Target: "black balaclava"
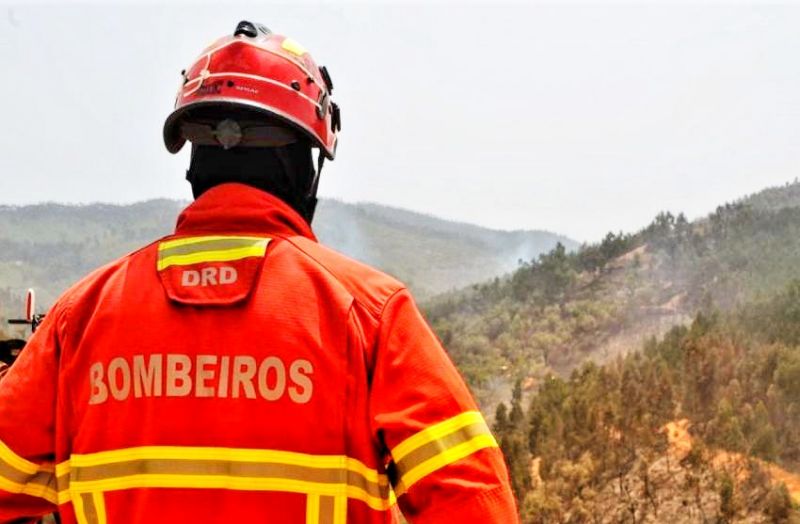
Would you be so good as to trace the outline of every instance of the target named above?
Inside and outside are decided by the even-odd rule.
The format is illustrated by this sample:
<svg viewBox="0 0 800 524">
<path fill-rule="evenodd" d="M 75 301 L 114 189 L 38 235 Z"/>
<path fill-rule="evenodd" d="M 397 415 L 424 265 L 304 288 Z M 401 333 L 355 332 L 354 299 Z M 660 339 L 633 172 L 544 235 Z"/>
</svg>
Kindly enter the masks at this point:
<svg viewBox="0 0 800 524">
<path fill-rule="evenodd" d="M 210 188 L 226 182 L 236 182 L 248 185 L 272 194 L 287 203 L 311 225 L 316 205 L 316 170 L 313 163 L 310 143 L 304 139 L 294 143 L 280 147 L 236 147 L 226 150 L 219 146 L 203 145 L 193 145 L 190 166 L 186 176 L 192 187 L 193 196 L 197 198 Z"/>
</svg>

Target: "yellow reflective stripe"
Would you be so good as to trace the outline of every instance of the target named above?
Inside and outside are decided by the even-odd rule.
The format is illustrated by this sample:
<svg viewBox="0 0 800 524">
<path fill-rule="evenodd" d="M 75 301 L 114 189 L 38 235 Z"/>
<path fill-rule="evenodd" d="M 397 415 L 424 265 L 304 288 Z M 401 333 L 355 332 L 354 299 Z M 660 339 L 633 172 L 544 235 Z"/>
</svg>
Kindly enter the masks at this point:
<svg viewBox="0 0 800 524">
<path fill-rule="evenodd" d="M 187 245 L 170 247 L 170 248 L 159 247 L 158 254 L 158 258 L 162 260 L 171 256 L 192 254 L 201 252 L 222 251 L 239 248 L 250 247 L 256 245 L 260 245 L 264 242 L 265 238 L 252 239 L 254 238 L 242 238 L 232 237 L 230 238 L 211 240 L 205 240 L 202 242 L 198 242 Z"/>
<path fill-rule="evenodd" d="M 388 477 L 351 457 L 336 455 L 315 455 L 284 451 L 229 448 L 158 446 L 146 446 L 72 456 L 70 462 L 72 477 L 69 488 L 73 494 L 126 489 L 156 487 L 208 488 L 285 491 L 315 495 L 348 497 L 363 501 L 370 507 L 377 510 L 386 510 L 396 502 L 396 497 L 389 487 Z M 334 473 L 341 481 L 317 481 L 305 480 L 296 473 L 278 471 L 271 476 L 257 476 L 251 468 L 248 475 L 169 472 L 169 461 L 180 461 L 185 468 L 187 461 L 199 466 L 198 470 L 202 471 L 204 461 L 213 467 L 213 463 L 225 462 L 270 467 L 275 465 L 313 468 L 321 473 Z M 94 467 L 121 465 L 128 469 L 133 461 L 159 460 L 168 462 L 161 465 L 162 472 L 136 473 L 132 470 L 121 473 L 119 469 L 111 474 L 107 469 L 104 477 L 96 478 L 97 470 L 89 476 L 90 480 L 81 480 Z M 348 472 L 356 474 L 354 478 L 348 477 Z"/>
<path fill-rule="evenodd" d="M 249 257 L 263 257 L 270 239 L 262 239 L 264 240 L 252 246 L 232 249 L 209 251 L 201 251 L 189 254 L 169 256 L 158 260 L 157 269 L 160 271 L 168 267 L 175 265 L 188 265 L 206 262 L 221 262 L 238 260 Z"/>
<path fill-rule="evenodd" d="M 325 496 L 335 496 L 345 492 L 348 497 L 359 500 L 367 504 L 370 508 L 381 511 L 391 508 L 391 501 L 371 495 L 359 487 L 340 483 L 318 483 L 286 478 L 273 478 L 239 477 L 220 475 L 181 475 L 159 474 L 138 474 L 123 477 L 89 481 L 74 481 L 70 483 L 70 490 L 74 493 L 83 493 L 95 491 L 109 491 L 142 488 L 187 488 L 210 489 L 228 489 L 244 491 L 277 491 Z"/>
<path fill-rule="evenodd" d="M 52 467 L 49 467 L 31 462 L 16 454 L 4 443 L 0 440 L 0 459 L 12 467 L 30 475 L 43 471 L 53 471 Z"/>
<path fill-rule="evenodd" d="M 11 458 L 15 465 L 25 464 L 26 472 L 15 473 L 23 477 L 44 472 L 29 473 L 35 467 L 50 473 L 61 489 L 58 493 L 53 487 L 39 483 L 19 483 L 0 475 L 0 489 L 14 493 L 22 493 L 43 498 L 55 504 L 73 503 L 80 522 L 103 524 L 107 518 L 103 495 L 105 491 L 146 487 L 223 488 L 248 491 L 257 490 L 283 491 L 330 497 L 332 509 L 338 507 L 339 514 L 346 511 L 347 497 L 362 501 L 375 510 L 384 511 L 396 504 L 396 496 L 389 486 L 388 478 L 354 458 L 340 455 L 315 455 L 284 451 L 202 447 L 150 446 L 72 455 L 69 460 L 53 466 L 39 466 L 20 457 L 4 446 L 4 455 Z M 285 465 L 339 471 L 342 482 L 312 482 L 300 478 L 194 474 L 135 474 L 89 480 L 79 480 L 89 467 L 118 465 L 127 462 L 150 459 L 191 461 L 202 466 L 203 461 L 222 461 Z M 91 522 L 87 522 L 87 514 L 97 515 Z M 334 497 L 341 500 L 337 506 L 333 503 Z M 358 475 L 352 478 L 347 472 Z"/>
<path fill-rule="evenodd" d="M 98 524 L 107 524 L 107 518 L 105 505 L 104 498 L 104 494 L 101 492 L 93 492 L 92 495 L 92 499 L 94 503 L 95 510 Z"/>
<path fill-rule="evenodd" d="M 105 507 L 102 493 L 93 493 L 89 494 L 82 494 L 74 498 L 76 502 L 73 504 L 77 518 L 79 523 L 84 522 L 88 524 L 106 524 Z"/>
<path fill-rule="evenodd" d="M 60 499 L 59 492 L 55 489 L 56 481 L 55 471 L 57 468 L 51 464 L 36 464 L 16 454 L 4 443 L 0 440 L 0 489 L 12 493 L 29 495 L 42 498 L 54 504 L 58 504 Z"/>
<path fill-rule="evenodd" d="M 176 247 L 220 240 L 247 240 L 256 241 L 265 240 L 265 237 L 245 236 L 217 235 L 212 236 L 208 236 L 188 237 L 165 241 L 159 243 L 158 251 L 161 251 Z"/>
<path fill-rule="evenodd" d="M 307 499 L 306 516 L 306 524 L 319 524 L 320 518 L 320 496 L 316 494 L 312 495 L 308 495 Z"/>
<path fill-rule="evenodd" d="M 298 56 L 301 56 L 306 53 L 306 49 L 300 44 L 296 41 L 290 38 L 285 38 L 282 43 L 282 48 Z"/>
<path fill-rule="evenodd" d="M 391 450 L 392 459 L 396 463 L 400 462 L 404 457 L 416 449 L 427 444 L 465 427 L 474 424 L 484 422 L 483 416 L 477 411 L 469 411 L 461 414 L 429 427 L 406 439 Z"/>
<path fill-rule="evenodd" d="M 307 500 L 306 519 L 306 524 L 346 524 L 346 511 L 347 497 L 341 495 L 333 496 L 309 495 Z"/>
<path fill-rule="evenodd" d="M 464 458 L 484 448 L 497 447 L 498 445 L 492 434 L 487 435 L 479 435 L 468 441 L 451 448 L 414 467 L 403 476 L 395 489 L 397 496 L 401 496 L 416 482 L 437 470 Z"/>
<path fill-rule="evenodd" d="M 460 429 L 454 432 L 444 436 L 437 440 L 428 443 L 416 449 L 408 454 L 401 460 L 395 463 L 398 478 L 400 478 L 418 465 L 434 457 L 451 448 L 468 441 L 477 436 L 482 435 L 491 434 L 490 430 L 484 422 L 480 422 Z"/>
<path fill-rule="evenodd" d="M 57 464 L 55 468 L 55 473 L 57 477 L 61 477 L 70 473 L 71 467 L 69 460 L 64 462 Z"/>
<path fill-rule="evenodd" d="M 433 425 L 409 437 L 391 450 L 392 459 L 396 466 L 399 478 L 395 488 L 396 496 L 401 496 L 414 484 L 426 476 L 483 448 L 498 446 L 480 412 L 469 411 Z"/>
<path fill-rule="evenodd" d="M 347 514 L 347 497 L 337 496 L 334 500 L 334 507 L 333 524 L 346 524 Z"/>
<path fill-rule="evenodd" d="M 66 488 L 60 491 L 50 487 L 39 484 L 21 484 L 2 477 L 0 477 L 0 489 L 7 492 L 17 494 L 24 494 L 44 499 L 56 505 L 63 504 L 70 501 L 71 496 Z"/>
<path fill-rule="evenodd" d="M 0 477 L 0 489 L 1 489 L 10 493 L 31 495 L 37 497 L 42 498 L 54 504 L 59 504 L 59 495 L 54 489 L 38 484 L 23 484 L 17 483 L 2 477 Z"/>
<path fill-rule="evenodd" d="M 234 448 L 159 446 L 145 446 L 87 454 L 76 454 L 71 456 L 69 464 L 73 467 L 85 467 L 148 459 L 209 460 L 224 460 L 238 462 L 269 462 L 323 469 L 344 468 L 364 476 L 367 480 L 380 485 L 388 485 L 387 477 L 368 467 L 356 459 L 341 455 L 316 455 L 278 450 L 265 450 Z"/>
<path fill-rule="evenodd" d="M 83 498 L 81 496 L 77 496 L 72 499 L 73 508 L 75 513 L 78 524 L 89 524 L 86 516 Z"/>
</svg>

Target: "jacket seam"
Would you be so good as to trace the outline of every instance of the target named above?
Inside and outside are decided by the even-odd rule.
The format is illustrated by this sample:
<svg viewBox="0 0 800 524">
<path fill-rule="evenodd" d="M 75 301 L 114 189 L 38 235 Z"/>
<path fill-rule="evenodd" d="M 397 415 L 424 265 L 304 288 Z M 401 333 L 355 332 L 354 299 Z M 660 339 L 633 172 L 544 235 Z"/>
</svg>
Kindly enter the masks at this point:
<svg viewBox="0 0 800 524">
<path fill-rule="evenodd" d="M 395 295 L 406 288 L 402 285 L 385 299 L 380 309 L 374 312 L 369 306 L 358 299 L 355 295 L 336 273 L 328 267 L 316 257 L 309 253 L 290 238 L 282 235 L 274 235 L 275 237 L 280 238 L 289 243 L 305 256 L 316 263 L 320 267 L 331 276 L 347 291 L 354 303 L 358 304 L 363 310 L 367 311 L 374 320 L 380 321 L 386 305 L 391 299 Z"/>
<path fill-rule="evenodd" d="M 401 287 L 401 288 L 393 292 L 385 301 L 381 309 L 379 314 L 376 318 L 377 322 L 375 329 L 374 337 L 369 346 L 374 356 L 374 361 L 370 366 L 370 373 L 374 374 L 374 362 L 377 362 L 377 355 L 379 348 L 381 337 L 381 331 L 384 321 L 384 315 L 389 304 L 401 293 L 407 290 L 405 287 Z"/>
<path fill-rule="evenodd" d="M 69 317 L 75 303 L 80 298 L 81 294 L 77 293 L 75 289 L 88 282 L 90 277 L 104 269 L 119 265 L 127 262 L 139 253 L 145 251 L 170 236 L 168 235 L 155 240 L 112 261 L 96 268 L 90 273 L 71 286 L 62 296 L 65 300 L 62 314 L 64 318 L 63 338 L 67 339 L 70 338 L 69 327 Z"/>
<path fill-rule="evenodd" d="M 380 325 L 382 324 L 384 315 L 387 308 L 394 298 L 402 292 L 406 291 L 408 289 L 405 287 L 401 287 L 388 296 L 386 300 L 385 300 L 377 317 L 378 323 Z"/>
<path fill-rule="evenodd" d="M 59 345 L 59 358 L 56 367 L 55 387 L 56 395 L 56 411 L 54 414 L 54 421 L 58 419 L 58 410 L 62 408 L 66 411 L 66 415 L 68 422 L 66 426 L 67 432 L 71 443 L 74 437 L 71 430 L 74 419 L 74 406 L 71 389 L 67 388 L 61 389 L 62 377 L 62 364 L 65 368 L 72 368 L 65 362 L 68 354 L 71 361 L 74 356 L 74 348 L 71 352 L 67 350 L 72 338 L 69 332 L 71 325 L 70 316 L 77 298 L 73 293 L 64 305 L 63 313 L 61 315 L 63 318 L 63 329 L 59 329 L 58 324 L 56 327 L 57 341 Z M 58 463 L 61 457 L 56 456 L 58 446 L 57 437 L 57 433 L 54 428 L 53 437 L 53 450 L 55 461 Z M 71 448 L 67 453 L 71 453 Z M 57 318 L 56 321 L 61 320 Z"/>
<path fill-rule="evenodd" d="M 367 371 L 370 377 L 368 389 L 369 398 L 372 396 L 372 383 L 374 376 L 380 348 L 382 326 L 384 321 L 384 314 L 389 304 L 401 293 L 407 290 L 404 286 L 392 293 L 385 301 L 376 320 L 377 322 L 374 333 L 374 337 L 369 342 L 369 347 L 372 354 L 372 358 L 368 360 L 368 367 Z M 371 438 L 376 450 L 379 450 L 382 455 L 388 456 L 389 452 L 389 447 L 374 431 L 370 431 Z M 372 403 L 370 400 L 368 409 L 370 421 L 373 419 L 372 412 Z"/>
</svg>

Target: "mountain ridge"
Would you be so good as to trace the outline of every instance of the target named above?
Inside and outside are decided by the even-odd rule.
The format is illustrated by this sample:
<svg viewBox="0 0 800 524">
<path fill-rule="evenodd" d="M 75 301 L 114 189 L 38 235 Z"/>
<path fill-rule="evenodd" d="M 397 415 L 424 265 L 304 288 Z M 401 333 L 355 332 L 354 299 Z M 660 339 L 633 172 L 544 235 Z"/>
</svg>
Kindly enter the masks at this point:
<svg viewBox="0 0 800 524">
<path fill-rule="evenodd" d="M 475 225 L 441 219 L 434 216 L 371 203 L 352 203 L 322 199 L 319 205 L 314 229 L 321 242 L 342 253 L 383 270 L 402 280 L 422 299 L 447 290 L 472 284 L 513 270 L 521 259 L 526 259 L 550 249 L 559 242 L 575 248 L 577 243 L 564 236 L 542 231 L 497 231 Z M 51 202 L 21 206 L 0 205 L 0 305 L 6 304 L 5 310 L 16 307 L 26 287 L 35 287 L 40 293 L 40 305 L 45 308 L 68 286 L 93 269 L 172 232 L 179 212 L 189 202 L 167 199 L 154 199 L 130 204 L 99 203 L 71 205 Z"/>
</svg>

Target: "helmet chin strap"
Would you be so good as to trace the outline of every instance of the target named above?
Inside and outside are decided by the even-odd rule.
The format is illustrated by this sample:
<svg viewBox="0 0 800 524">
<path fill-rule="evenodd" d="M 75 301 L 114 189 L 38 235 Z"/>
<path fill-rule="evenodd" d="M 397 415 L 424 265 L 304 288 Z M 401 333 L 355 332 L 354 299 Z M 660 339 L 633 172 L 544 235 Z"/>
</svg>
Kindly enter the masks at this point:
<svg viewBox="0 0 800 524">
<path fill-rule="evenodd" d="M 318 201 L 317 195 L 319 182 L 325 158 L 325 153 L 321 148 L 318 157 L 317 166 L 313 177 L 312 182 L 306 197 L 306 208 L 307 206 L 309 216 L 307 218 L 309 225 L 313 219 Z"/>
</svg>

